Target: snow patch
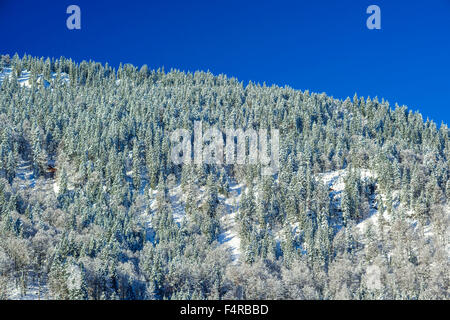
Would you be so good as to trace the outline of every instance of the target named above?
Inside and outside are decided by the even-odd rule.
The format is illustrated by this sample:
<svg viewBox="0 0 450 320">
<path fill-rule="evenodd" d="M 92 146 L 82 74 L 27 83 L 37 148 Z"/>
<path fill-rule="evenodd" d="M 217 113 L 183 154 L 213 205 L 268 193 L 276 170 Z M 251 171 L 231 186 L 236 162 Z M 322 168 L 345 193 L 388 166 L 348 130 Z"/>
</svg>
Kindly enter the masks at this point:
<svg viewBox="0 0 450 320">
<path fill-rule="evenodd" d="M 53 72 L 51 75 L 51 79 L 45 79 L 42 74 L 37 75 L 36 81 L 38 85 L 42 85 L 46 88 L 49 88 L 59 78 L 60 82 L 65 83 L 69 83 L 69 75 L 66 73 L 57 73 Z M 30 88 L 32 87 L 31 80 L 31 72 L 27 70 L 23 70 L 20 75 L 17 79 L 18 84 L 23 87 Z M 11 67 L 4 67 L 0 74 L 0 85 L 6 78 L 11 79 L 13 76 L 13 71 Z"/>
<path fill-rule="evenodd" d="M 229 193 L 231 196 L 222 200 L 226 207 L 226 211 L 224 215 L 221 219 L 224 231 L 218 236 L 218 242 L 227 247 L 231 254 L 232 259 L 233 263 L 237 263 L 241 254 L 240 245 L 240 239 L 238 233 L 236 222 L 236 216 L 238 212 L 243 188 L 244 186 L 241 184 L 231 184 Z"/>
</svg>

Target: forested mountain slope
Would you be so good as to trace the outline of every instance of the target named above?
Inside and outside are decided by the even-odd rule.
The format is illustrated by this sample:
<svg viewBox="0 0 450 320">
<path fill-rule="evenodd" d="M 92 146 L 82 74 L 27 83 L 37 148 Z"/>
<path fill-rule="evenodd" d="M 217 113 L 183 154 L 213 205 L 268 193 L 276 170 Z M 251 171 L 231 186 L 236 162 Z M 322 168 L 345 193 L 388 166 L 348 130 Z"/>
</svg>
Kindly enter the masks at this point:
<svg viewBox="0 0 450 320">
<path fill-rule="evenodd" d="M 1 56 L 0 65 L 0 298 L 114 299 L 449 299 L 449 246 L 450 152 L 449 129 L 444 123 L 439 126 L 404 107 L 394 106 L 383 100 L 357 97 L 343 101 L 286 87 L 245 84 L 233 78 L 202 72 L 158 71 L 121 64 L 118 70 L 93 62 L 75 63 L 68 59 Z M 272 176 L 261 175 L 261 165 L 175 165 L 170 159 L 172 131 L 182 128 L 193 131 L 194 121 L 202 121 L 204 128 L 280 129 L 280 170 Z"/>
</svg>

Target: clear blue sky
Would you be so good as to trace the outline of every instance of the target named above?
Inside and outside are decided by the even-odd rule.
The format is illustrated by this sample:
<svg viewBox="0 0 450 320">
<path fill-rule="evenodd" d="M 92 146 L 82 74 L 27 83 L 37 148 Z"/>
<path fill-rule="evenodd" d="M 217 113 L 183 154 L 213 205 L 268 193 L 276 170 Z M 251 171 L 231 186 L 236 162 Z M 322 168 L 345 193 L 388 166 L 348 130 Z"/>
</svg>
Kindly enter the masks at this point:
<svg viewBox="0 0 450 320">
<path fill-rule="evenodd" d="M 213 73 L 237 77 L 239 80 L 290 86 L 297 89 L 324 92 L 337 98 L 352 97 L 355 92 L 359 95 L 384 97 L 392 104 L 404 104 L 439 123 L 450 123 L 450 0 L 409 1 L 375 0 L 245 1 L 226 0 L 190 1 L 185 0 L 143 1 L 98 1 L 74 0 L 68 1 L 0 0 L 0 52 L 13 54 L 17 51 L 21 57 L 25 52 L 34 56 L 69 57 L 77 61 L 92 60 L 116 66 L 121 62 L 139 66 L 146 64 L 153 69 L 164 66 L 166 70 L 173 68 L 189 71 L 209 70 Z M 381 7 L 382 30 L 367 30 L 366 25 L 366 9 L 371 3 Z M 70 31 L 66 27 L 66 7 L 75 3 L 81 7 L 81 30 Z"/>
</svg>

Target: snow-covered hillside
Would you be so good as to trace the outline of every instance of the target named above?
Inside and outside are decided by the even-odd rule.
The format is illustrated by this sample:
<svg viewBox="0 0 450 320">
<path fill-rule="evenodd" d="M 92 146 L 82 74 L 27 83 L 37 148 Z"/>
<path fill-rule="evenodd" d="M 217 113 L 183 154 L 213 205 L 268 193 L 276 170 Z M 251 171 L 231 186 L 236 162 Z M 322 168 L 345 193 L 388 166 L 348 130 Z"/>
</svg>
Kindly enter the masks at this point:
<svg viewBox="0 0 450 320">
<path fill-rule="evenodd" d="M 370 198 L 369 214 L 356 224 L 356 228 L 362 236 L 366 232 L 369 225 L 375 233 L 379 231 L 378 225 L 380 220 L 387 222 L 384 232 L 388 234 L 394 217 L 386 211 L 386 206 L 388 199 L 386 194 L 377 190 Z M 344 179 L 348 173 L 348 169 L 343 169 L 319 174 L 319 178 L 329 187 L 330 197 L 333 204 L 339 213 L 342 208 L 341 200 L 345 185 Z M 402 210 L 406 213 L 404 218 L 408 222 L 411 228 L 416 228 L 418 224 L 418 220 L 414 216 L 414 212 L 410 209 L 404 208 L 404 206 L 398 199 L 398 191 L 393 192 L 392 206 L 394 211 Z M 366 169 L 360 169 L 361 180 L 371 179 L 376 182 L 377 175 L 370 170 Z M 429 239 L 433 236 L 433 232 L 430 226 L 425 226 L 424 229 L 425 236 Z M 377 199 L 382 200 L 385 210 L 380 210 Z M 447 248 L 448 254 L 450 258 L 450 241 L 448 241 Z M 450 213 L 450 209 L 447 204 L 443 210 Z M 343 226 L 339 225 L 336 229 L 339 229 Z"/>
<path fill-rule="evenodd" d="M 221 219 L 222 224 L 223 228 L 223 232 L 219 235 L 218 240 L 220 243 L 228 247 L 231 252 L 232 259 L 235 263 L 238 262 L 240 255 L 241 255 L 240 240 L 238 233 L 236 221 L 236 216 L 239 210 L 239 205 L 243 191 L 244 185 L 240 184 L 232 184 L 230 187 L 230 197 L 226 198 L 222 196 L 218 198 L 221 202 L 225 204 L 225 212 Z"/>
<path fill-rule="evenodd" d="M 239 203 L 241 199 L 241 195 L 243 188 L 242 184 L 234 183 L 230 185 L 229 197 L 219 194 L 218 196 L 219 204 L 224 210 L 223 214 L 220 218 L 221 224 L 221 232 L 217 239 L 219 243 L 230 251 L 233 261 L 237 263 L 241 254 L 240 247 L 240 241 L 236 224 L 236 215 L 239 210 Z M 185 204 L 186 198 L 180 185 L 169 188 L 169 196 L 173 218 L 176 223 L 180 225 L 186 217 L 185 210 Z M 149 190 L 150 198 L 148 205 L 150 211 L 143 209 L 144 213 L 142 219 L 147 231 L 147 235 L 152 241 L 154 232 L 152 226 L 152 220 L 157 208 L 157 202 L 158 190 Z M 199 188 L 198 193 L 197 202 L 199 203 L 203 200 L 205 191 L 204 188 Z"/>
<path fill-rule="evenodd" d="M 448 126 L 440 127 L 403 107 L 393 108 L 384 100 L 356 97 L 343 101 L 329 96 L 274 86 L 244 85 L 235 79 L 206 72 L 187 73 L 179 71 L 150 70 L 126 64 L 117 68 L 92 62 L 76 63 L 70 59 L 12 58 L 1 56 L 0 81 L 0 297 L 33 297 L 37 277 L 52 298 L 61 299 L 340 299 L 412 299 L 445 298 L 449 295 L 441 283 L 448 283 L 448 227 L 450 188 L 448 161 L 450 154 Z M 194 131 L 193 151 L 197 152 L 195 121 L 203 121 L 203 139 L 208 128 L 246 130 L 268 128 L 279 129 L 279 172 L 271 176 L 262 175 L 259 164 L 174 164 L 174 130 Z M 366 278 L 369 269 L 377 271 L 384 282 L 368 289 Z M 214 141 L 203 141 L 203 155 Z M 276 151 L 276 144 L 271 136 L 271 154 Z"/>
</svg>

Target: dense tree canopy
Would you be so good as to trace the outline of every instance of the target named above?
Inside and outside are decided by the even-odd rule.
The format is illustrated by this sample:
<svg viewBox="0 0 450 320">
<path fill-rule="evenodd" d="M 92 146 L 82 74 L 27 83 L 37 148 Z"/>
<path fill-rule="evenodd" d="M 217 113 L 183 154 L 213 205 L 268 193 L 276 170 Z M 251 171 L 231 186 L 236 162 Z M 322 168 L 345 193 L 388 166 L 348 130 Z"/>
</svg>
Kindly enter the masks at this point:
<svg viewBox="0 0 450 320">
<path fill-rule="evenodd" d="M 355 96 L 344 101 L 306 91 L 250 83 L 246 85 L 233 78 L 204 72 L 188 73 L 122 65 L 116 70 L 107 65 L 84 61 L 78 64 L 67 58 L 48 59 L 2 55 L 0 62 L 0 190 L 0 297 L 7 298 L 17 289 L 23 296 L 31 286 L 38 286 L 40 296 L 61 299 L 267 299 L 449 299 L 448 232 L 450 186 L 450 150 L 449 129 L 444 123 L 439 126 L 404 107 L 391 107 L 387 101 Z M 280 129 L 280 171 L 272 176 L 261 175 L 261 165 L 176 165 L 169 160 L 172 146 L 170 134 L 181 127 L 193 133 L 194 121 L 202 121 L 204 128 Z M 240 240 L 240 257 L 236 260 L 221 240 L 227 210 L 237 210 L 234 228 Z M 342 190 L 335 190 L 321 179 L 324 173 L 346 171 Z M 368 267 L 378 270 L 377 285 L 369 285 Z M 238 204 L 228 201 L 236 185 L 242 186 Z M 376 212 L 376 225 L 367 224 L 364 233 L 357 228 Z M 20 79 L 25 72 L 30 73 L 26 85 Z"/>
</svg>

